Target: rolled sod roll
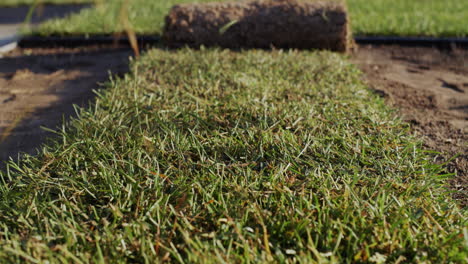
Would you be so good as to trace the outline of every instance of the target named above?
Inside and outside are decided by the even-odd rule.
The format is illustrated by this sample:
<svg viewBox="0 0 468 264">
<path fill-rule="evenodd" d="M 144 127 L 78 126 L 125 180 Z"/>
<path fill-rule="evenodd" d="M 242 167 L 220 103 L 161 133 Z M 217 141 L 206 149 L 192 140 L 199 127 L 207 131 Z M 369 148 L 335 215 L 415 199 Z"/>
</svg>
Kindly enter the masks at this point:
<svg viewBox="0 0 468 264">
<path fill-rule="evenodd" d="M 335 51 L 346 52 L 351 44 L 346 7 L 342 2 L 326 1 L 284 0 L 257 0 L 255 1 L 218 2 L 199 4 L 182 4 L 174 6 L 166 17 L 163 38 L 165 44 L 171 47 L 178 47 L 186 45 L 196 47 L 203 45 L 208 46 L 219 46 L 229 48 L 272 48 L 325 49 Z"/>
</svg>

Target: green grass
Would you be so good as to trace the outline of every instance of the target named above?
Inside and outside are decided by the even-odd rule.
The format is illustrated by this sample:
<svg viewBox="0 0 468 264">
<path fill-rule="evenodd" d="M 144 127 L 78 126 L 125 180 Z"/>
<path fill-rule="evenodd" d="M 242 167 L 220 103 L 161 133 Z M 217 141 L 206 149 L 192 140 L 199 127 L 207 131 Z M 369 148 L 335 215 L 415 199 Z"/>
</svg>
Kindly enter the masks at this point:
<svg viewBox="0 0 468 264">
<path fill-rule="evenodd" d="M 348 0 L 352 23 L 354 33 L 358 35 L 381 35 L 404 36 L 445 36 L 468 37 L 468 1 L 452 0 L 352 0 Z"/>
<path fill-rule="evenodd" d="M 361 73 L 341 56 L 325 52 L 268 51 L 189 50 L 167 51 L 154 49 L 132 65 L 132 72 L 123 79 L 115 79 L 100 93 L 94 106 L 87 110 L 79 110 L 79 117 L 60 133 L 55 143 L 44 148 L 39 156 L 25 158 L 20 165 L 10 164 L 10 171 L 0 177 L 0 262 L 33 262 L 152 263 L 156 260 L 188 263 L 257 262 L 349 263 L 358 262 L 452 263 L 462 263 L 466 257 L 466 212 L 460 212 L 440 185 L 445 177 L 438 175 L 440 168 L 431 164 L 415 139 L 408 135 L 408 129 L 361 81 Z"/>
<path fill-rule="evenodd" d="M 465 23 L 468 19 L 468 1 L 452 0 L 367 0 L 348 0 L 353 32 L 357 35 L 385 35 L 408 36 L 468 36 L 468 28 Z M 84 10 L 79 14 L 65 19 L 51 21 L 43 25 L 37 33 L 42 35 L 57 34 L 106 34 L 123 31 L 122 27 L 119 21 L 120 8 L 122 0 L 109 0 L 106 5 L 99 8 Z M 188 0 L 168 0 L 164 1 L 144 0 L 132 0 L 130 6 L 130 22 L 135 27 L 135 31 L 140 34 L 160 34 L 164 23 L 164 17 L 172 5 L 184 2 L 207 2 L 211 0 L 194 1 Z"/>
<path fill-rule="evenodd" d="M 55 35 L 66 34 L 64 35 L 101 34 L 118 33 L 124 31 L 123 23 L 120 22 L 121 18 L 121 10 L 124 0 L 112 0 L 103 5 L 99 5 L 95 8 L 82 10 L 79 14 L 71 16 L 65 19 L 56 19 L 43 24 L 37 33 L 43 35 Z M 163 1 L 143 0 L 131 0 L 129 3 L 128 17 L 134 31 L 139 34 L 161 34 L 164 23 L 164 17 L 172 6 L 176 4 L 191 2 L 212 2 L 212 0 L 167 0 Z"/>
</svg>

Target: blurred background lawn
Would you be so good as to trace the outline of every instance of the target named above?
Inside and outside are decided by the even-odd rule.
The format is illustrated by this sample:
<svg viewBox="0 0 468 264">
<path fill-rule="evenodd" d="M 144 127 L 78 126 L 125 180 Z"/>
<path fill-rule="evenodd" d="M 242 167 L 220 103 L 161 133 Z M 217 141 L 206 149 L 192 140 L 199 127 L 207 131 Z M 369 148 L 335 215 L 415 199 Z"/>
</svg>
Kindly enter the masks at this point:
<svg viewBox="0 0 468 264">
<path fill-rule="evenodd" d="M 12 6 L 25 5 L 29 5 L 37 3 L 52 4 L 71 4 L 86 3 L 90 3 L 95 2 L 92 0 L 2 0 L 0 4 L 0 6 Z"/>
<path fill-rule="evenodd" d="M 463 37 L 468 36 L 468 27 L 466 23 L 468 19 L 468 1 L 452 0 L 371 0 L 347 0 L 351 18 L 352 28 L 355 35 L 379 35 L 408 36 L 442 36 Z M 56 19 L 43 24 L 36 33 L 40 35 L 71 35 L 94 34 L 106 34 L 124 31 L 121 23 L 119 22 L 121 8 L 125 0 L 38 0 L 45 3 L 79 3 L 92 2 L 96 3 L 95 7 L 84 10 L 65 19 Z M 129 21 L 137 34 L 160 34 L 164 23 L 164 17 L 172 5 L 189 2 L 210 2 L 214 0 L 166 0 L 162 1 L 156 0 L 130 0 L 128 8 Z M 36 2 L 37 0 L 3 0 L 0 5 L 9 6 L 17 4 L 30 4 Z"/>
</svg>

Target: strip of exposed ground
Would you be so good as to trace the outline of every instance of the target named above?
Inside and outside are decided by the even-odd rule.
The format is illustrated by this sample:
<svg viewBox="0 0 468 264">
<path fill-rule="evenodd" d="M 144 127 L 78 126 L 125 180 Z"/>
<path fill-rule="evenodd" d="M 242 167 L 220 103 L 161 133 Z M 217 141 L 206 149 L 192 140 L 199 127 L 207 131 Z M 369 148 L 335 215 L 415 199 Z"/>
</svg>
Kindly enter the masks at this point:
<svg viewBox="0 0 468 264">
<path fill-rule="evenodd" d="M 465 207 L 468 203 L 467 195 L 468 177 L 468 56 L 468 51 L 464 49 L 442 50 L 431 48 L 391 46 L 362 46 L 353 57 L 353 61 L 364 71 L 366 79 L 370 87 L 375 90 L 385 98 L 386 102 L 398 109 L 403 119 L 410 123 L 414 132 L 424 140 L 426 149 L 439 152 L 433 156 L 438 163 L 447 163 L 447 172 L 455 175 L 450 181 L 452 189 L 456 191 L 454 195 Z"/>
</svg>

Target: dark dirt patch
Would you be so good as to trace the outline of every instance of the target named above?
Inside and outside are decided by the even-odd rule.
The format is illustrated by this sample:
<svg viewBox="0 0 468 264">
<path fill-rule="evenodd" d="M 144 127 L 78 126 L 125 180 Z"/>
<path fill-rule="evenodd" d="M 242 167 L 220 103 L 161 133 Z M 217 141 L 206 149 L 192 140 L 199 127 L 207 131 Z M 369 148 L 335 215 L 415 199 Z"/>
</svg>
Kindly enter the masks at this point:
<svg viewBox="0 0 468 264">
<path fill-rule="evenodd" d="M 108 81 L 110 72 L 116 75 L 122 75 L 128 71 L 129 58 L 132 54 L 129 49 L 115 49 L 93 47 L 84 49 L 19 49 L 5 55 L 0 61 L 0 164 L 10 157 L 17 158 L 19 153 L 23 152 L 31 154 L 44 142 L 45 138 L 53 134 L 40 127 L 55 129 L 62 124 L 63 119 L 74 115 L 75 111 L 73 105 L 86 106 L 94 96 L 93 90 L 98 89 L 99 83 Z"/>
<path fill-rule="evenodd" d="M 352 59 L 364 71 L 369 86 L 386 99 L 389 104 L 398 108 L 404 120 L 408 121 L 415 132 L 424 139 L 425 148 L 441 152 L 434 157 L 437 162 L 442 163 L 449 161 L 447 167 L 447 171 L 456 175 L 450 181 L 450 186 L 455 191 L 453 195 L 460 203 L 464 207 L 468 206 L 468 51 L 463 49 L 441 50 L 430 48 L 424 48 L 393 46 L 362 46 L 357 50 Z"/>
</svg>

